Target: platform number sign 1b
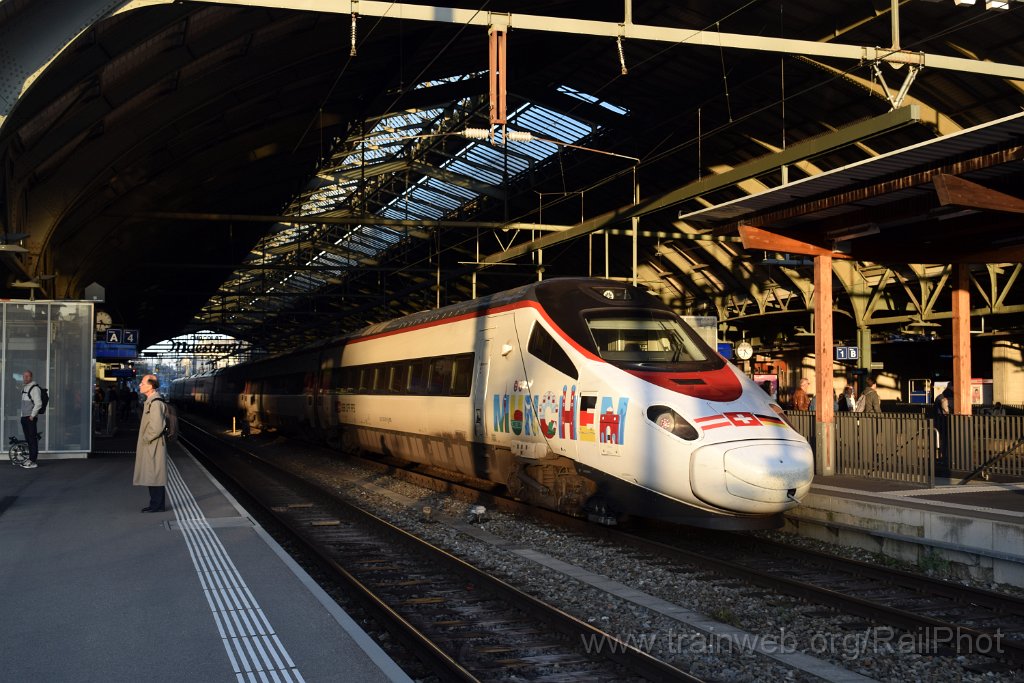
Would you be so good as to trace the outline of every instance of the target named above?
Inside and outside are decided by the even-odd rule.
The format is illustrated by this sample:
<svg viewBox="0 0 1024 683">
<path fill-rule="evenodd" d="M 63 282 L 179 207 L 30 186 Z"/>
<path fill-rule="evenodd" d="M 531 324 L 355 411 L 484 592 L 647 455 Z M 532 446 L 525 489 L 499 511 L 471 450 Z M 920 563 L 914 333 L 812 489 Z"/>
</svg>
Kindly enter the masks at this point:
<svg viewBox="0 0 1024 683">
<path fill-rule="evenodd" d="M 835 346 L 835 360 L 859 360 L 859 346 Z"/>
</svg>

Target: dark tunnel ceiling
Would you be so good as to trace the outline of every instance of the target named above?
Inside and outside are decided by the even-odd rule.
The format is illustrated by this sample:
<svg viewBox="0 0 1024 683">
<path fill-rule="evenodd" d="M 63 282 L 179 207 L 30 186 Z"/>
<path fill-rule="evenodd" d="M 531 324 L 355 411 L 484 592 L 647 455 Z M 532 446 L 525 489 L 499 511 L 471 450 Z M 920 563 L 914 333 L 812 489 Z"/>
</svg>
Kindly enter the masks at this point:
<svg viewBox="0 0 1024 683">
<path fill-rule="evenodd" d="M 644 199 L 889 111 L 869 65 L 774 53 L 626 40 L 621 64 L 615 40 L 535 31 L 508 32 L 508 110 L 552 113 L 554 126 L 569 120 L 586 126 L 575 147 L 560 146 L 546 158 L 526 158 L 513 144 L 491 148 L 498 164 L 522 161 L 526 170 L 491 178 L 481 166 L 456 178 L 442 173 L 473 141 L 450 135 L 406 139 L 362 167 L 340 166 L 340 159 L 368 158 L 364 136 L 384 119 L 404 113 L 413 133 L 487 127 L 487 32 L 481 27 L 360 17 L 356 55 L 350 55 L 350 15 L 183 3 L 143 8 L 102 21 L 83 33 L 29 88 L 0 131 L 5 231 L 27 233 L 36 259 L 8 279 L 54 272 L 50 295 L 77 298 L 91 281 L 105 285 L 108 309 L 121 321 L 141 328 L 144 345 L 190 330 L 210 328 L 277 349 L 411 311 L 468 298 L 474 262 L 532 235 L 487 227 L 510 221 L 570 225 L 630 204 L 635 180 Z M 686 313 L 719 309 L 731 290 L 749 296 L 752 281 L 781 277 L 740 263 L 740 245 L 727 239 L 736 227 L 724 221 L 710 234 L 723 240 L 696 239 L 675 218 L 782 183 L 778 169 L 644 215 L 639 261 L 664 279 L 682 280 L 676 302 Z M 869 46 L 891 45 L 890 2 L 765 0 L 725 11 L 719 2 L 633 2 L 633 23 Z M 921 120 L 792 165 L 789 180 L 827 171 L 1021 111 L 1023 86 L 1000 78 L 925 67 L 910 87 L 908 101 L 921 108 Z M 922 0 L 901 7 L 901 42 L 903 49 L 1024 65 L 1024 2 L 1002 13 Z M 542 264 L 544 277 L 609 272 L 630 275 L 630 238 L 616 234 L 606 255 L 604 238 L 580 238 L 513 261 L 476 272 L 478 295 L 534 280 Z M 184 218 L 181 214 L 268 216 L 307 214 L 317 173 L 350 183 L 328 214 L 339 219 L 367 216 L 418 217 L 407 190 L 431 178 L 464 188 L 468 196 L 437 194 L 431 210 L 443 209 L 443 222 L 369 227 L 353 236 L 351 222 L 299 228 L 264 221 Z M 621 22 L 622 2 L 488 2 L 487 10 Z M 993 186 L 1013 194 L 1020 175 L 993 180 Z M 883 74 L 897 90 L 904 74 L 884 67 Z M 426 123 L 408 112 L 442 111 Z M 786 289 L 800 291 L 795 268 Z"/>
</svg>

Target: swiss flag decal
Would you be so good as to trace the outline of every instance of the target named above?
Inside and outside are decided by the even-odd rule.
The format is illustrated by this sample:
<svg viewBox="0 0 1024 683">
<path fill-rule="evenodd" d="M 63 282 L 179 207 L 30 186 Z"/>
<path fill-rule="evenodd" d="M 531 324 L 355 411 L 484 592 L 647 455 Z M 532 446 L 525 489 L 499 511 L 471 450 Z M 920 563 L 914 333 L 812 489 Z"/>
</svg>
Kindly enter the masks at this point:
<svg viewBox="0 0 1024 683">
<path fill-rule="evenodd" d="M 762 426 L 762 424 L 754 414 L 747 412 L 726 412 L 724 414 L 734 426 L 741 427 L 753 427 Z"/>
</svg>

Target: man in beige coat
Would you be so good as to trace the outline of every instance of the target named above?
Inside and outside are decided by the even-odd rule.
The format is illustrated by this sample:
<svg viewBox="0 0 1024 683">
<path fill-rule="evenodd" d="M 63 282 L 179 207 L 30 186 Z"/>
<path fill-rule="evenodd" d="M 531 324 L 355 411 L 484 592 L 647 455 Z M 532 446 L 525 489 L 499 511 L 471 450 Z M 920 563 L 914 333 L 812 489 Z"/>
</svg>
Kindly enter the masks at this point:
<svg viewBox="0 0 1024 683">
<path fill-rule="evenodd" d="M 166 437 L 164 436 L 166 405 L 157 390 L 159 382 L 155 375 L 147 374 L 140 381 L 140 391 L 145 397 L 137 444 L 133 486 L 149 486 L 150 503 L 141 512 L 163 512 L 165 508 L 166 465 L 167 453 Z"/>
</svg>

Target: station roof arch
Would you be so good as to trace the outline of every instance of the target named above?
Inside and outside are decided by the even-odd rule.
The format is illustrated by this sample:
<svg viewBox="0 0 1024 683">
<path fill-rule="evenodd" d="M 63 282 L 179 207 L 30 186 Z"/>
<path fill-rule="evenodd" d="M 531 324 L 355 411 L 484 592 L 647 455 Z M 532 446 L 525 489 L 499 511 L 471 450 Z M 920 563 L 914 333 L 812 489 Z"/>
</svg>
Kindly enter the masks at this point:
<svg viewBox="0 0 1024 683">
<path fill-rule="evenodd" d="M 45 2 L 0 2 L 0 32 L 12 60 L 0 84 L 0 227 L 8 296 L 77 298 L 90 282 L 104 284 L 109 310 L 142 331 L 144 343 L 209 328 L 273 351 L 387 318 L 556 275 L 636 276 L 687 313 L 713 312 L 732 329 L 773 334 L 805 320 L 811 296 L 807 255 L 817 248 L 837 254 L 835 273 L 851 316 L 893 328 L 946 315 L 939 296 L 954 260 L 971 262 L 978 307 L 1002 314 L 1005 328 L 1019 329 L 1021 108 L 1024 98 L 1024 3 L 894 2 L 768 0 L 725 9 L 718 2 L 601 2 L 432 3 L 82 2 L 80 14 L 48 25 Z M 505 67 L 495 83 L 489 57 L 497 34 Z M 638 235 L 635 260 L 630 233 L 635 219 Z"/>
</svg>

